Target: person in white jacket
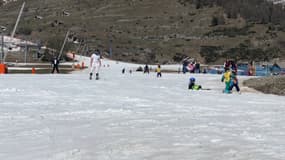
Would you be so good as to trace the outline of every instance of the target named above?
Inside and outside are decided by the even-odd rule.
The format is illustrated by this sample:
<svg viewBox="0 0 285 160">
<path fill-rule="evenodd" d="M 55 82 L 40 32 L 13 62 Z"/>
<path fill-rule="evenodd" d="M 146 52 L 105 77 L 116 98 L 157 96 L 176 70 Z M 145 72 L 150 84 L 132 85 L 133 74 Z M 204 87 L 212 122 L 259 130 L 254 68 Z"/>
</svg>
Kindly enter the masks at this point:
<svg viewBox="0 0 285 160">
<path fill-rule="evenodd" d="M 88 79 L 92 80 L 92 77 L 95 71 L 96 76 L 96 80 L 100 79 L 99 78 L 99 72 L 101 65 L 101 56 L 99 50 L 95 50 L 95 52 L 91 55 L 90 64 L 90 69 L 91 67 L 90 74 L 90 78 Z"/>
</svg>

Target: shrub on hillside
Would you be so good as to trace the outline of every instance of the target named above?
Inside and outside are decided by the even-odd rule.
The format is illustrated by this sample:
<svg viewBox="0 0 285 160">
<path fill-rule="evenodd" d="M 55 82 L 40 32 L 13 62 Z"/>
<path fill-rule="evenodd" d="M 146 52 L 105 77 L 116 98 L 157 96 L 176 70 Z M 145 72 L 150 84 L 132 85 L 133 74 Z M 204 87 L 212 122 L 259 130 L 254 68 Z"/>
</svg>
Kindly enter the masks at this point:
<svg viewBox="0 0 285 160">
<path fill-rule="evenodd" d="M 249 22 L 267 24 L 267 23 L 271 23 L 275 25 L 279 25 L 280 24 L 285 23 L 285 19 L 282 17 L 285 17 L 285 9 L 283 5 L 281 4 L 276 4 L 274 5 L 272 1 L 264 0 L 179 0 L 180 3 L 186 4 L 188 3 L 193 5 L 197 8 L 195 9 L 200 9 L 206 7 L 211 7 L 215 5 L 220 6 L 224 8 L 228 18 L 237 18 L 239 15 L 244 18 Z"/>
<path fill-rule="evenodd" d="M 213 18 L 212 16 L 211 26 L 215 26 L 219 25 L 219 21 L 217 17 L 215 15 Z"/>
<path fill-rule="evenodd" d="M 20 27 L 18 31 L 18 34 L 28 35 L 32 35 L 31 34 L 33 30 L 31 27 L 27 26 L 22 26 L 24 27 Z"/>
<path fill-rule="evenodd" d="M 269 61 L 275 58 L 279 58 L 281 53 L 280 49 L 273 47 L 263 49 L 261 48 L 252 48 L 247 44 L 242 43 L 238 46 L 233 48 L 231 48 L 225 51 L 222 47 L 218 46 L 201 46 L 200 53 L 201 56 L 205 59 L 206 63 L 211 63 L 224 58 L 234 59 L 236 61 L 248 61 L 252 60 L 257 61 Z"/>
<path fill-rule="evenodd" d="M 174 62 L 180 62 L 187 57 L 189 57 L 185 55 L 180 53 L 176 53 L 173 57 L 174 58 L 172 58 Z"/>
<path fill-rule="evenodd" d="M 223 36 L 232 37 L 241 36 L 245 36 L 251 33 L 249 33 L 249 28 L 247 25 L 246 27 L 240 28 L 231 27 L 229 28 L 223 28 L 214 30 L 209 32 L 204 35 L 207 36 L 214 37 L 217 36 Z"/>
<path fill-rule="evenodd" d="M 205 59 L 206 63 L 209 63 L 217 61 L 220 57 L 220 54 L 222 50 L 222 47 L 218 46 L 201 46 L 200 51 L 200 55 Z"/>
</svg>

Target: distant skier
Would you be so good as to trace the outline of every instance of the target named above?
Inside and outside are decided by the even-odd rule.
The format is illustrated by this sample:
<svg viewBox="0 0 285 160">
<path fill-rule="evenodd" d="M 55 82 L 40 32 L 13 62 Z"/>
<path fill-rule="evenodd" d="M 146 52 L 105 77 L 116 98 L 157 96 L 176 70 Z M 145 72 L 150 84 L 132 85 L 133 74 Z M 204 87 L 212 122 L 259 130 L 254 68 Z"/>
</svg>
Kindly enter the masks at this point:
<svg viewBox="0 0 285 160">
<path fill-rule="evenodd" d="M 207 68 L 204 68 L 202 73 L 205 74 L 207 74 L 208 70 L 207 72 Z"/>
<path fill-rule="evenodd" d="M 229 60 L 227 58 L 226 61 L 225 60 L 223 67 L 224 65 L 224 71 L 226 72 L 227 69 L 229 69 L 231 64 Z"/>
<path fill-rule="evenodd" d="M 200 62 L 196 62 L 198 63 L 195 63 L 195 69 L 194 73 L 201 73 L 200 64 Z"/>
<path fill-rule="evenodd" d="M 188 72 L 188 68 L 189 62 L 185 60 L 183 62 L 182 71 L 184 75 L 186 72 Z M 178 70 L 178 73 L 180 73 L 180 67 Z"/>
<path fill-rule="evenodd" d="M 99 78 L 99 72 L 101 65 L 101 58 L 99 50 L 95 50 L 95 52 L 91 55 L 90 64 L 91 69 L 90 72 L 90 78 L 88 79 L 92 80 L 93 73 L 95 72 L 96 76 L 96 80 L 100 79 Z"/>
<path fill-rule="evenodd" d="M 233 61 L 230 61 L 231 66 L 231 70 L 236 72 L 237 73 L 238 68 L 236 63 L 232 60 Z"/>
<path fill-rule="evenodd" d="M 156 70 L 157 74 L 157 77 L 162 77 L 161 70 L 161 66 L 159 64 Z"/>
<path fill-rule="evenodd" d="M 226 71 L 225 72 L 222 77 L 221 81 L 224 82 L 225 82 L 225 89 L 222 91 L 225 93 L 231 93 L 230 89 L 231 77 L 231 73 L 229 68 L 225 68 Z"/>
<path fill-rule="evenodd" d="M 190 73 L 194 73 L 195 71 L 195 63 L 193 62 L 191 63 L 189 63 L 188 68 L 188 69 Z"/>
<path fill-rule="evenodd" d="M 189 83 L 188 88 L 190 90 L 201 90 L 202 88 L 202 86 L 200 85 L 195 84 L 195 79 L 196 78 L 192 77 L 189 79 Z"/>
<path fill-rule="evenodd" d="M 251 61 L 248 65 L 248 76 L 255 76 L 256 69 L 255 66 L 254 61 Z"/>
<path fill-rule="evenodd" d="M 279 75 L 282 70 L 280 66 L 275 62 L 270 69 L 272 75 Z"/>
<path fill-rule="evenodd" d="M 56 55 L 52 60 L 51 63 L 53 68 L 51 72 L 53 74 L 56 69 L 57 73 L 59 73 L 59 67 L 58 69 L 59 65 L 59 60 Z"/>
<path fill-rule="evenodd" d="M 150 70 L 149 72 L 149 68 L 147 64 L 146 64 L 144 68 L 144 73 L 148 73 L 149 75 Z"/>
</svg>

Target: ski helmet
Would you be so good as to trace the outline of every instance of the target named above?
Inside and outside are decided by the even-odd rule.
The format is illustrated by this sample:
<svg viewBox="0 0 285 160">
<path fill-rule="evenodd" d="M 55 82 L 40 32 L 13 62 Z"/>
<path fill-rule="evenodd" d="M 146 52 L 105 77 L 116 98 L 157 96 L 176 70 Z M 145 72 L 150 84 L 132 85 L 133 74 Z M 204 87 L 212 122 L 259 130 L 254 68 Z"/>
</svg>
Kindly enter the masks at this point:
<svg viewBox="0 0 285 160">
<path fill-rule="evenodd" d="M 193 76 L 192 78 L 191 76 L 190 81 L 195 82 L 195 78 Z"/>
</svg>

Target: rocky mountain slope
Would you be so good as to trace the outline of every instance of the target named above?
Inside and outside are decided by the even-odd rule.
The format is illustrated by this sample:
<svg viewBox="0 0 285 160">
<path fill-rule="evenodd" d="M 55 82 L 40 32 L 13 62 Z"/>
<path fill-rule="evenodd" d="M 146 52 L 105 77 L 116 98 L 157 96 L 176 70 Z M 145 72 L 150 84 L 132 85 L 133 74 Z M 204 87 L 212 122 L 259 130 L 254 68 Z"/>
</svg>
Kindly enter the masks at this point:
<svg viewBox="0 0 285 160">
<path fill-rule="evenodd" d="M 207 63 L 221 63 L 226 57 L 230 57 L 231 53 L 235 53 L 237 60 L 270 60 L 285 57 L 285 40 L 284 42 L 285 32 L 280 28 L 268 24 L 248 23 L 243 17 L 232 18 L 228 18 L 223 8 L 217 6 L 205 7 L 197 9 L 195 5 L 181 0 L 118 0 L 114 1 L 104 0 L 29 0 L 27 4 L 17 31 L 17 36 L 29 39 L 59 50 L 67 30 L 71 30 L 72 36 L 84 41 L 91 48 L 98 48 L 107 53 L 112 49 L 112 58 L 127 61 L 146 63 L 170 63 L 179 62 L 187 56 L 196 58 L 201 61 Z M 0 12 L 0 24 L 7 26 L 10 32 L 11 32 L 21 5 L 22 1 L 9 3 L 1 7 Z M 68 43 L 66 50 L 71 49 L 75 50 L 79 45 Z"/>
</svg>

